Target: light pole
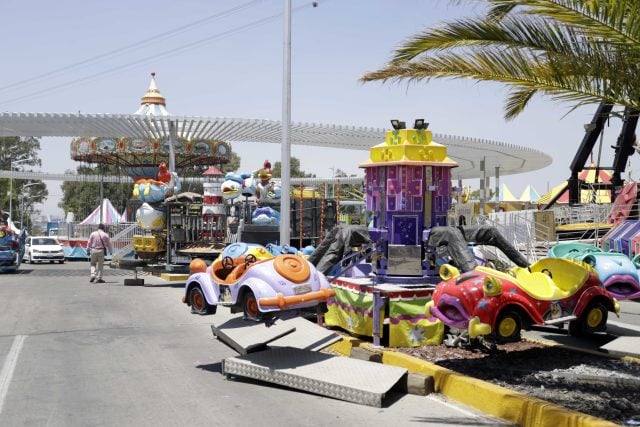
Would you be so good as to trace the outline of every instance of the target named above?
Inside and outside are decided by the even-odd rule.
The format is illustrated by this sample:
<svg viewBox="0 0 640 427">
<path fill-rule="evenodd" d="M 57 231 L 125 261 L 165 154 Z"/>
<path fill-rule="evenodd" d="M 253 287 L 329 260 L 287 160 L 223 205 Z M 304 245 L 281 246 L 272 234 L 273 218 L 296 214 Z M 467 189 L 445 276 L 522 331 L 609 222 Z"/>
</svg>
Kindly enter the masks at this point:
<svg viewBox="0 0 640 427">
<path fill-rule="evenodd" d="M 12 221 L 12 200 L 13 196 L 12 192 L 13 186 L 13 176 L 11 176 L 10 179 L 9 200 L 9 217 Z M 31 159 L 24 159 L 16 161 L 11 161 L 10 165 L 10 169 L 11 173 L 12 173 L 14 169 L 14 165 L 20 164 L 28 161 Z"/>
<path fill-rule="evenodd" d="M 332 181 L 333 179 L 332 188 L 332 198 L 335 198 L 335 167 L 330 167 L 332 168 L 328 168 L 332 171 Z"/>
<path fill-rule="evenodd" d="M 290 245 L 290 211 L 291 207 L 290 200 L 290 132 L 291 110 L 291 16 L 292 0 L 284 0 L 284 27 L 283 60 L 283 83 L 282 114 L 282 132 L 281 155 L 281 197 L 280 210 L 280 245 Z"/>
<path fill-rule="evenodd" d="M 20 196 L 21 196 L 20 211 L 20 229 L 25 228 L 23 223 L 24 213 L 24 201 L 27 200 L 40 197 L 41 196 L 36 195 L 28 196 L 30 197 L 25 197 L 24 193 L 21 191 Z M 41 184 L 37 182 L 33 183 L 29 183 L 22 186 L 21 190 L 22 190 L 27 187 L 35 186 Z"/>
</svg>

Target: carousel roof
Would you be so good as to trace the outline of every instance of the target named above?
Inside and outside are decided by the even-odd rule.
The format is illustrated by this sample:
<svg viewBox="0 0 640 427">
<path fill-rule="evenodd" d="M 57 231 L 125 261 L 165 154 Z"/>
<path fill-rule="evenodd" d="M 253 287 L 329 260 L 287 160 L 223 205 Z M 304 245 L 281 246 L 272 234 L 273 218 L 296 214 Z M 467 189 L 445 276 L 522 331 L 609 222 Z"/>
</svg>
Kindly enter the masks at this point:
<svg viewBox="0 0 640 427">
<path fill-rule="evenodd" d="M 111 137 L 168 138 L 170 122 L 174 122 L 178 136 L 189 140 L 204 139 L 218 140 L 235 143 L 281 143 L 281 122 L 273 120 L 207 117 L 163 116 L 136 114 L 35 113 L 17 113 L 5 112 L 0 114 L 0 136 L 71 137 L 85 135 Z M 487 170 L 489 174 L 499 165 L 501 175 L 534 171 L 550 165 L 552 160 L 550 156 L 536 149 L 489 140 L 433 133 L 433 140 L 447 147 L 448 155 L 460 165 L 452 171 L 452 178 L 472 178 L 480 176 L 479 161 L 485 157 Z M 367 151 L 384 140 L 388 129 L 309 123 L 291 123 L 290 138 L 293 145 L 314 146 L 338 149 L 342 148 Z"/>
<path fill-rule="evenodd" d="M 169 116 L 170 114 L 166 108 L 166 100 L 161 94 L 157 86 L 155 78 L 155 73 L 151 73 L 151 80 L 150 85 L 146 93 L 141 99 L 141 106 L 134 114 L 160 116 Z"/>
</svg>

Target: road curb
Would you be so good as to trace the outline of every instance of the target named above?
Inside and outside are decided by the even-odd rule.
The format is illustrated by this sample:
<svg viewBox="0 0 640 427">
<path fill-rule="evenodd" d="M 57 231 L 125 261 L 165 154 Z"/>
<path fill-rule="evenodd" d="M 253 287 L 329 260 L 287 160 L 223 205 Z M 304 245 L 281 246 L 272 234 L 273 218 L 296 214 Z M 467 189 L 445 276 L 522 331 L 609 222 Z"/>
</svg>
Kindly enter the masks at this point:
<svg viewBox="0 0 640 427">
<path fill-rule="evenodd" d="M 350 356 L 352 348 L 361 346 L 382 353 L 382 363 L 405 368 L 410 372 L 430 375 L 435 378 L 435 388 L 437 392 L 451 399 L 476 409 L 484 413 L 524 427 L 545 426 L 598 427 L 618 425 L 605 420 L 568 409 L 506 388 L 460 374 L 434 364 L 397 351 L 374 348 L 369 343 L 352 338 L 347 337 L 341 341 L 330 346 L 325 349 L 346 356 Z"/>
</svg>

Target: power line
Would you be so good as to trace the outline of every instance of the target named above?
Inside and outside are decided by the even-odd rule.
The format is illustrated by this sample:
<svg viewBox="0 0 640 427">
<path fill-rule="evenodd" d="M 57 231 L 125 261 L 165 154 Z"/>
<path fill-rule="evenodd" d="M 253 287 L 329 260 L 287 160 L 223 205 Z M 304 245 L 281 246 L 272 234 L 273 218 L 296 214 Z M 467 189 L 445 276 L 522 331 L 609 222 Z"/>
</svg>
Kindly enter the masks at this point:
<svg viewBox="0 0 640 427">
<path fill-rule="evenodd" d="M 126 64 L 113 67 L 104 71 L 53 86 L 42 90 L 6 100 L 0 103 L 0 105 L 27 100 L 36 99 L 52 92 L 62 89 L 74 86 L 78 84 L 93 81 L 103 76 L 110 74 L 115 74 L 126 71 L 150 60 L 157 60 L 161 58 L 170 57 L 188 50 L 196 48 L 204 44 L 271 22 L 281 17 L 283 13 L 278 13 L 229 30 L 170 49 Z M 296 13 L 303 9 L 311 7 L 316 7 L 316 2 L 311 2 L 292 9 L 292 13 Z"/>
<path fill-rule="evenodd" d="M 86 59 L 63 67 L 59 68 L 25 79 L 0 87 L 0 93 L 14 88 L 29 85 L 46 77 L 50 77 L 72 69 L 87 65 L 132 50 L 138 49 L 170 37 L 177 34 L 180 34 L 193 29 L 209 21 L 225 17 L 232 15 L 263 1 L 265 0 L 254 0 L 221 12 L 216 13 L 184 25 L 158 34 L 139 41 Z"/>
</svg>

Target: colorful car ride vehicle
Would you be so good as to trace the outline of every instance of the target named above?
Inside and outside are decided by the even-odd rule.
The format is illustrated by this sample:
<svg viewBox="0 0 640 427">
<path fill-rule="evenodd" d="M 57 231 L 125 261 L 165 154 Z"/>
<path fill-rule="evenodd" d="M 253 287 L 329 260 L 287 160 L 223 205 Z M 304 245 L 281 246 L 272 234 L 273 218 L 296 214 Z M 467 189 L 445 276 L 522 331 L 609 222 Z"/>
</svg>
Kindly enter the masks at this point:
<svg viewBox="0 0 640 427">
<path fill-rule="evenodd" d="M 227 256 L 216 259 L 209 268 L 202 262 L 192 262 L 192 274 L 187 280 L 183 302 L 190 306 L 193 312 L 199 314 L 215 314 L 218 305 L 229 306 L 233 312 L 242 311 L 246 319 L 269 321 L 278 317 L 324 308 L 327 299 L 336 295 L 326 277 L 302 256 L 290 254 L 285 254 L 260 260 L 251 252 L 243 257 L 234 258 Z"/>
<path fill-rule="evenodd" d="M 598 274 L 600 280 L 610 294 L 618 300 L 622 300 L 640 298 L 640 256 L 636 256 L 632 261 L 624 254 L 612 252 L 604 252 L 596 246 L 579 243 L 562 243 L 555 246 L 549 250 L 549 256 L 553 257 L 571 259 L 582 261 L 592 266 Z"/>
<path fill-rule="evenodd" d="M 6 225 L 0 225 L 0 272 L 13 272 L 17 271 L 21 263 L 24 250 L 24 243 L 26 236 L 26 231 L 24 230 L 17 236 L 10 227 Z"/>
<path fill-rule="evenodd" d="M 227 257 L 234 259 L 243 259 L 248 255 L 253 255 L 257 260 L 261 260 L 273 258 L 274 254 L 268 249 L 270 248 L 255 243 L 251 243 L 237 242 L 239 243 L 234 243 L 227 246 L 225 248 L 218 258 L 219 259 Z"/>
<path fill-rule="evenodd" d="M 492 335 L 497 342 L 518 341 L 522 329 L 528 329 L 532 324 L 561 326 L 568 322 L 570 334 L 578 336 L 588 335 L 605 329 L 609 311 L 619 313 L 619 304 L 604 288 L 594 270 L 587 264 L 559 258 L 544 258 L 527 268 L 515 267 L 507 274 L 483 266 L 461 275 L 454 267 L 447 265 L 441 266 L 440 273 L 443 281 L 436 287 L 432 299 L 427 305 L 427 312 L 450 327 L 468 331 L 470 338 Z"/>
</svg>

